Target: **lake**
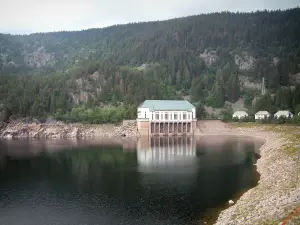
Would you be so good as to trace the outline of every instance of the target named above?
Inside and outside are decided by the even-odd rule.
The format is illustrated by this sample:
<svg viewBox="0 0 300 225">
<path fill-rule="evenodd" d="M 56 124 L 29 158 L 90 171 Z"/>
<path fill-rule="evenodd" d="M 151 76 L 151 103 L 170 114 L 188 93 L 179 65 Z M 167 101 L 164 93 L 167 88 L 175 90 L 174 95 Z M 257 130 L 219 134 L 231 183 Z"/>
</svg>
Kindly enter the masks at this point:
<svg viewBox="0 0 300 225">
<path fill-rule="evenodd" d="M 219 209 L 226 207 L 229 199 L 236 199 L 243 193 L 257 184 L 259 176 L 254 165 L 258 157 L 255 152 L 263 143 L 247 138 L 223 136 L 208 136 L 199 138 L 189 137 L 166 137 L 140 138 L 138 142 L 117 140 L 61 140 L 57 141 L 35 140 L 18 140 L 0 141 L 0 224 L 7 225 L 100 225 L 139 224 L 148 225 L 157 224 L 161 225 L 194 224 L 199 224 L 210 217 L 216 218 Z"/>
</svg>

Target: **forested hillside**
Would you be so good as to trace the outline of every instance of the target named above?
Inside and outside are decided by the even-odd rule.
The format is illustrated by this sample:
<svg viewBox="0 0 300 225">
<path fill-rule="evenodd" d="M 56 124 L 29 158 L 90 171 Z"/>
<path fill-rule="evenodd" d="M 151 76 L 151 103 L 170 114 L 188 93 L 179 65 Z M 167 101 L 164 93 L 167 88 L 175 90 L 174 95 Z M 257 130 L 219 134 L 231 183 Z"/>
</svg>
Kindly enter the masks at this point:
<svg viewBox="0 0 300 225">
<path fill-rule="evenodd" d="M 250 13 L 235 13 L 225 12 L 193 16 L 165 21 L 118 25 L 106 28 L 69 32 L 40 33 L 28 35 L 12 35 L 0 34 L 0 101 L 3 115 L 33 116 L 62 115 L 70 115 L 73 108 L 84 107 L 80 109 L 87 113 L 87 108 L 124 105 L 136 105 L 145 99 L 178 99 L 184 96 L 189 97 L 191 101 L 215 107 L 222 107 L 226 101 L 234 103 L 243 96 L 246 106 L 252 107 L 253 99 L 260 99 L 260 82 L 264 76 L 265 85 L 272 101 L 276 101 L 275 97 L 282 99 L 289 99 L 289 103 L 284 106 L 295 112 L 300 99 L 293 96 L 288 97 L 282 86 L 295 86 L 299 80 L 300 64 L 300 8 L 283 11 L 265 11 Z M 278 103 L 274 110 L 283 106 Z"/>
</svg>

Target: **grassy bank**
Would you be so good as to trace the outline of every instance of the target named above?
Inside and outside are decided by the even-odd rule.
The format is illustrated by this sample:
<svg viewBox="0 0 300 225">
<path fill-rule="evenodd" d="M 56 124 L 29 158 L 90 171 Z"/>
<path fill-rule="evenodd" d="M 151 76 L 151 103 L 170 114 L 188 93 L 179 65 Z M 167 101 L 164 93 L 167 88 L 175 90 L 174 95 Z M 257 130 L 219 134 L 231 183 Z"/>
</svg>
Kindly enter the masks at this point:
<svg viewBox="0 0 300 225">
<path fill-rule="evenodd" d="M 233 128 L 257 128 L 267 132 L 271 132 L 276 133 L 283 139 L 287 142 L 284 146 L 283 150 L 287 155 L 288 156 L 295 157 L 299 157 L 300 151 L 300 127 L 291 125 L 285 125 L 267 124 L 247 123 L 230 123 L 229 125 Z"/>
</svg>

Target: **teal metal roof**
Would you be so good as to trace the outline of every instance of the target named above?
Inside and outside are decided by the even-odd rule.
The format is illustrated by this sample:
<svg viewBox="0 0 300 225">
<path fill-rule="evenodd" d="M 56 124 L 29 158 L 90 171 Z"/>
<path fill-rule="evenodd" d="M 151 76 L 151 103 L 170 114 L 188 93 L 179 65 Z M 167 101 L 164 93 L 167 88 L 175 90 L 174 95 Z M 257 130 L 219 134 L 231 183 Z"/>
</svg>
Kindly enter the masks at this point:
<svg viewBox="0 0 300 225">
<path fill-rule="evenodd" d="M 191 111 L 191 110 L 196 107 L 189 102 L 190 101 L 182 100 L 146 100 L 138 107 L 141 108 L 149 108 L 151 112 L 152 111 Z"/>
</svg>

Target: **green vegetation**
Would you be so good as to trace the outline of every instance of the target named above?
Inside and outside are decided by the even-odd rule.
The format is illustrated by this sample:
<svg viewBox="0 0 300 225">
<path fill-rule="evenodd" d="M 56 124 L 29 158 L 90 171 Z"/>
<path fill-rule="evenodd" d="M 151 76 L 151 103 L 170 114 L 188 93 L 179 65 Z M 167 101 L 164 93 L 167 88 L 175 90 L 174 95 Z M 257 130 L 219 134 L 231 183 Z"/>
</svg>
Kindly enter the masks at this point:
<svg viewBox="0 0 300 225">
<path fill-rule="evenodd" d="M 254 107 L 254 111 L 266 110 L 273 114 L 274 112 L 275 114 L 277 110 L 289 110 L 294 113 L 296 113 L 296 114 L 300 112 L 300 85 L 297 85 L 294 89 L 283 87 L 277 89 L 275 96 L 271 96 L 271 93 L 267 93 L 257 101 Z"/>
<path fill-rule="evenodd" d="M 279 87 L 294 85 L 293 75 L 300 72 L 300 40 L 299 36 L 300 8 L 283 11 L 264 11 L 252 13 L 234 13 L 224 12 L 193 16 L 165 21 L 119 25 L 101 29 L 92 29 L 83 31 L 42 33 L 27 35 L 10 35 L 0 34 L 0 102 L 4 107 L 1 112 L 1 118 L 5 121 L 11 116 L 44 118 L 50 115 L 69 121 L 83 121 L 74 117 L 74 111 L 83 108 L 86 112 L 80 114 L 84 121 L 110 121 L 110 119 L 101 119 L 94 115 L 106 114 L 107 108 L 99 111 L 99 107 L 116 106 L 124 105 L 128 107 L 136 106 L 146 99 L 180 99 L 188 94 L 192 101 L 215 107 L 223 107 L 226 101 L 234 102 L 241 97 L 245 97 L 247 106 L 251 106 L 252 100 L 258 95 L 257 91 L 239 85 L 241 76 L 245 77 L 254 82 L 260 82 L 265 77 L 267 90 L 275 96 L 276 107 L 289 109 L 293 112 L 300 109 L 299 88 L 296 97 L 291 97 L 285 102 L 286 96 L 293 96 L 292 91 L 284 91 Z M 272 100 L 264 98 L 256 104 L 256 109 L 266 106 L 272 110 Z M 110 110 L 112 122 L 120 120 L 115 118 L 123 115 L 116 116 L 114 110 Z M 89 109 L 93 111 L 93 116 L 83 116 Z"/>
<path fill-rule="evenodd" d="M 229 112 L 225 110 L 224 115 L 225 115 L 222 120 L 224 122 L 234 122 L 243 123 L 247 122 L 248 123 L 252 123 L 256 122 L 258 124 L 289 124 L 296 125 L 300 126 L 300 116 L 298 115 L 296 115 L 291 118 L 281 117 L 277 119 L 273 117 L 272 116 L 267 119 L 257 120 L 254 119 L 254 115 L 251 115 L 251 114 L 246 118 L 242 119 L 232 118 L 232 114 L 229 114 Z"/>
<path fill-rule="evenodd" d="M 93 124 L 112 123 L 118 123 L 122 121 L 124 119 L 131 119 L 136 118 L 136 107 L 132 106 L 125 105 L 121 105 L 117 107 L 102 107 L 86 108 L 82 107 L 74 108 L 69 112 L 65 114 L 60 114 L 58 111 L 55 116 L 57 120 L 60 120 L 68 122 L 81 122 Z"/>
</svg>

